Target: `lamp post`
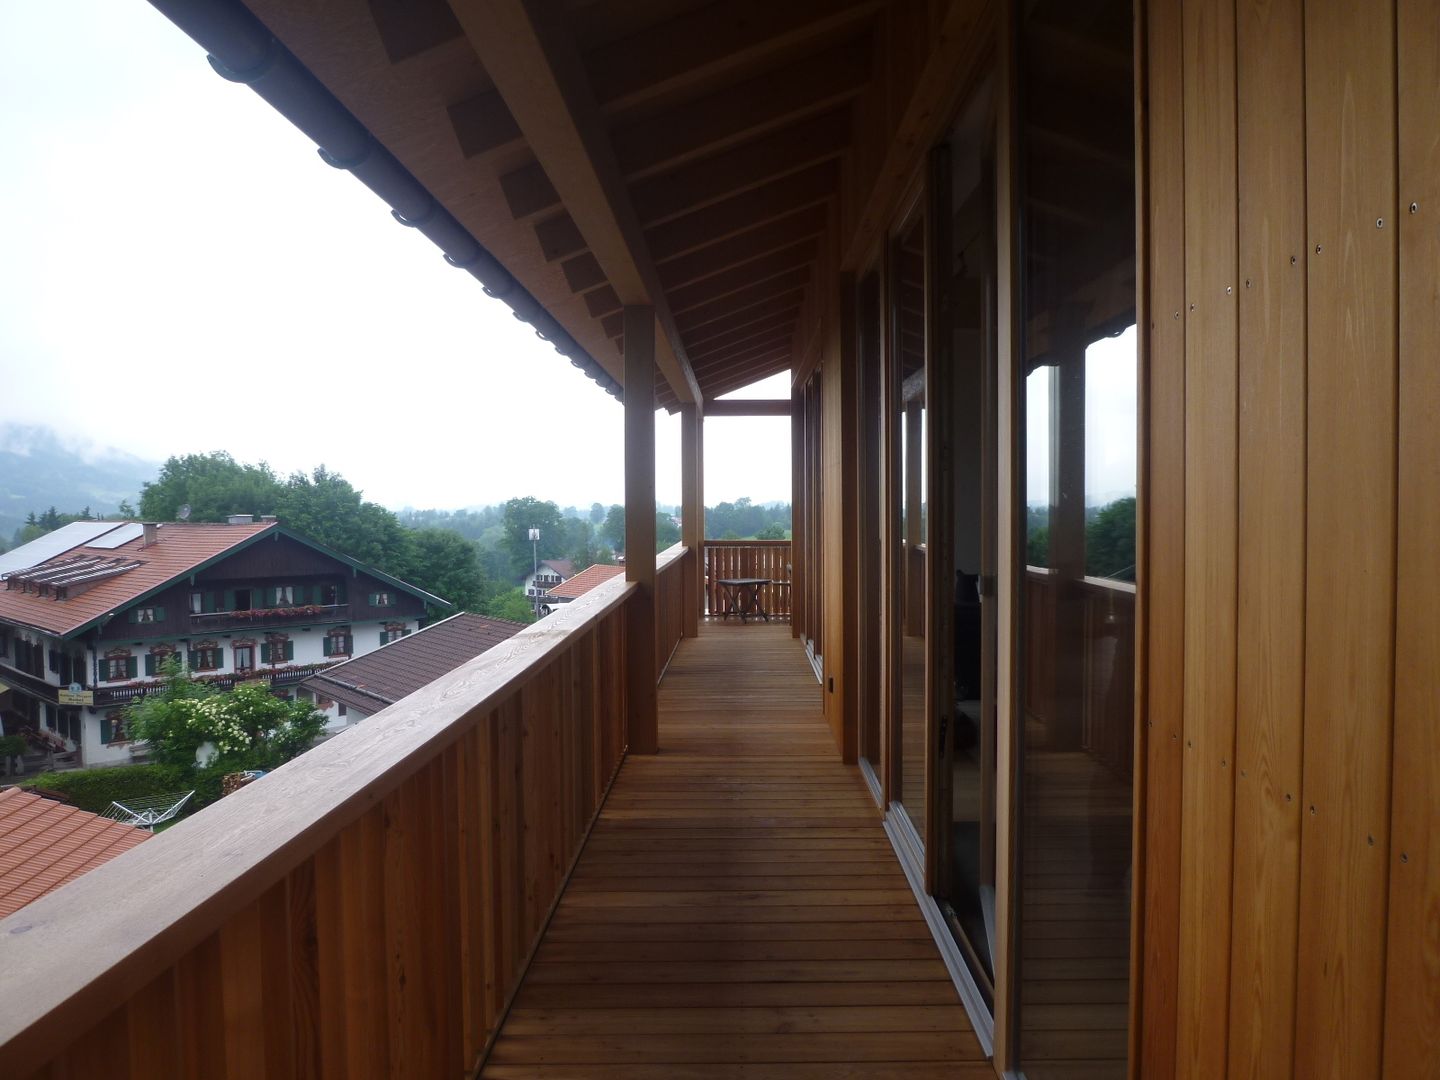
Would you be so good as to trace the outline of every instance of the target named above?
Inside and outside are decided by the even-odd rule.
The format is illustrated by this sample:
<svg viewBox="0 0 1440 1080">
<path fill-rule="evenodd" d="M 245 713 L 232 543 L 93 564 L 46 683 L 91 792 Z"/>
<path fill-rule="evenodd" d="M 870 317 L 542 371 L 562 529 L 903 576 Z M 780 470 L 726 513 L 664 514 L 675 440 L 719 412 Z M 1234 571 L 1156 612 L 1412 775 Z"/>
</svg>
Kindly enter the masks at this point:
<svg viewBox="0 0 1440 1080">
<path fill-rule="evenodd" d="M 527 533 L 532 543 L 532 610 L 538 621 L 539 615 L 539 590 L 537 581 L 538 573 L 538 541 L 540 537 L 540 532 L 539 528 L 531 527 Z"/>
</svg>

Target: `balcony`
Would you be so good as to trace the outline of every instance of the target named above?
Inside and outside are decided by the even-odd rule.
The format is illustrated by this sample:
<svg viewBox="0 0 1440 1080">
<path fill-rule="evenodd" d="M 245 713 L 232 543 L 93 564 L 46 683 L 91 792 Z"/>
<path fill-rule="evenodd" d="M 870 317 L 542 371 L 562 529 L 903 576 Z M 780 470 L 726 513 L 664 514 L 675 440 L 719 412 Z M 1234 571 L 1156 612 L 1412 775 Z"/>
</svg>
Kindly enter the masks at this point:
<svg viewBox="0 0 1440 1080">
<path fill-rule="evenodd" d="M 132 1075 L 555 1076 L 716 1076 L 759 1065 L 767 1077 L 992 1076 L 857 770 L 839 763 L 804 649 L 783 625 L 705 623 L 686 639 L 685 602 L 699 606 L 699 573 L 690 552 L 677 546 L 661 559 L 650 613 L 639 585 L 615 579 L 448 676 L 118 859 L 0 922 L 7 962 L 1 975 L 0 1058 L 17 1074 L 98 1075 L 128 1059 Z M 634 625 L 654 614 L 661 753 L 625 757 Z"/>
<path fill-rule="evenodd" d="M 229 631 L 317 623 L 346 622 L 350 620 L 350 606 L 346 604 L 314 605 L 207 613 L 190 613 L 191 634 L 204 635 Z"/>
</svg>

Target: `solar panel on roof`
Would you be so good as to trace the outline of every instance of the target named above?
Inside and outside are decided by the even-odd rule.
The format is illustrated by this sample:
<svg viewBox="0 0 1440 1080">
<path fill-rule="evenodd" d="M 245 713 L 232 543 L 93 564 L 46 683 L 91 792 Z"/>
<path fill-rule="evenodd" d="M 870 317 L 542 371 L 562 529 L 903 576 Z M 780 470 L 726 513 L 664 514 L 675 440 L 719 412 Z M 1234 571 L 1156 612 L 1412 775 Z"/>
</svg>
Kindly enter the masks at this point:
<svg viewBox="0 0 1440 1080">
<path fill-rule="evenodd" d="M 139 523 L 124 523 L 110 532 L 90 542 L 88 546 L 95 548 L 112 549 L 139 538 L 143 535 L 143 525 Z"/>
<path fill-rule="evenodd" d="M 6 574 L 36 566 L 81 545 L 88 544 L 117 528 L 115 522 L 77 521 L 66 525 L 0 556 L 0 575 Z"/>
</svg>

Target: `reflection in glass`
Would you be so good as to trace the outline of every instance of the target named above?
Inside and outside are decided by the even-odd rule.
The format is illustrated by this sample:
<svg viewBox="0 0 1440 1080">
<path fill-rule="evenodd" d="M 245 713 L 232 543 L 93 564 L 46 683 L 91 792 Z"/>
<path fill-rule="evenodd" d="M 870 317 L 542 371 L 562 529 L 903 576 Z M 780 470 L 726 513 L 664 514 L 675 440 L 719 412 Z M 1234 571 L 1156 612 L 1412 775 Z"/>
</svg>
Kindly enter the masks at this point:
<svg viewBox="0 0 1440 1080">
<path fill-rule="evenodd" d="M 1022 359 L 1024 372 L 1026 561 L 1019 612 L 1021 701 L 1023 706 L 1018 917 L 1020 1064 L 1029 1080 L 1057 1077 L 1126 1077 L 1132 787 L 1137 365 L 1136 345 L 1132 71 L 1122 63 L 1101 68 L 1083 60 L 1085 48 L 1115 58 L 1132 55 L 1132 10 L 1124 0 L 1040 0 L 1022 7 L 1020 30 L 1022 125 Z"/>
<path fill-rule="evenodd" d="M 925 452 L 926 392 L 926 219 L 919 204 L 904 223 L 892 246 L 892 292 L 894 339 L 893 399 L 898 410 L 894 418 L 899 477 L 896 492 L 898 498 L 899 562 L 894 579 L 893 609 L 898 619 L 895 680 L 898 686 L 898 776 L 894 791 L 923 843 L 926 831 L 925 752 L 926 563 Z"/>
</svg>

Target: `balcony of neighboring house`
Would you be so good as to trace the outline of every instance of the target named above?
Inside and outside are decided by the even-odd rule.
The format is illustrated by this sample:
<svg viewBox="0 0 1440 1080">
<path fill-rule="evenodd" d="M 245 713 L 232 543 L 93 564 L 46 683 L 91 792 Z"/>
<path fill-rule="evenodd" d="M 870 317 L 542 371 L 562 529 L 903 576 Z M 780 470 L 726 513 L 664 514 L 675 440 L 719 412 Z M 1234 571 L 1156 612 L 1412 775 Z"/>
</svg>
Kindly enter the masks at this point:
<svg viewBox="0 0 1440 1080">
<path fill-rule="evenodd" d="M 554 1076 L 599 1071 L 628 1076 L 716 1075 L 762 1061 L 788 1076 L 984 1076 L 990 1069 L 857 769 L 841 763 L 822 713 L 820 687 L 789 625 L 700 619 L 702 585 L 695 550 L 678 545 L 659 558 L 652 590 L 615 578 L 449 676 L 7 920 L 7 983 L 27 986 L 0 1022 L 0 1053 L 18 1076 L 47 1068 L 93 1076 L 117 1059 L 139 1063 L 135 1076 L 195 1075 L 206 1061 L 234 1076 L 276 1075 L 298 1064 L 315 1075 Z M 657 672 L 658 754 L 626 754 L 644 694 L 632 676 Z M 647 623 L 654 626 L 654 651 L 636 649 Z"/>
<path fill-rule="evenodd" d="M 210 612 L 190 612 L 191 633 L 200 635 L 244 629 L 299 625 L 314 623 L 350 622 L 351 612 L 349 603 L 312 604 L 305 603 Z"/>
</svg>

